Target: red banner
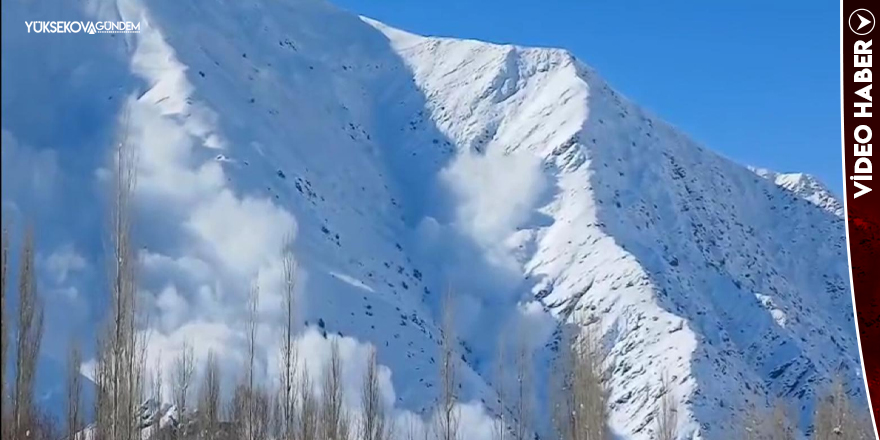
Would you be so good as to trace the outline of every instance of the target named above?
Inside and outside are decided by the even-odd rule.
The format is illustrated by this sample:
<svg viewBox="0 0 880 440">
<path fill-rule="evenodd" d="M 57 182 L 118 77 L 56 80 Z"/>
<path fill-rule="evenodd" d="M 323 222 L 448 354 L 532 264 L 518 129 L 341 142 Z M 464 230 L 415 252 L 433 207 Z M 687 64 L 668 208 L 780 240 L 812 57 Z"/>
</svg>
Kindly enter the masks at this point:
<svg viewBox="0 0 880 440">
<path fill-rule="evenodd" d="M 875 2 L 860 0 L 843 0 L 842 5 L 842 28 L 841 45 L 843 162 L 844 172 L 846 216 L 848 228 L 848 239 L 853 289 L 862 354 L 875 424 L 880 406 L 880 289 L 880 205 L 880 179 L 873 179 L 873 164 L 878 162 L 873 155 L 873 144 L 875 137 L 880 138 L 880 131 L 872 104 L 872 85 L 876 70 L 873 65 L 875 46 L 872 38 L 875 33 L 875 15 L 871 7 L 880 11 Z"/>
</svg>

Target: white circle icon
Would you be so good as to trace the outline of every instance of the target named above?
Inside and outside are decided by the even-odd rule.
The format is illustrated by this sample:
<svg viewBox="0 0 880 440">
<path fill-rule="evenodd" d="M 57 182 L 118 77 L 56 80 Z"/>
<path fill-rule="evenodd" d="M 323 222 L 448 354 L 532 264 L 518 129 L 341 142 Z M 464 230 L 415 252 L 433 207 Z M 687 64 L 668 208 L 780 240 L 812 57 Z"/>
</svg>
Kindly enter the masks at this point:
<svg viewBox="0 0 880 440">
<path fill-rule="evenodd" d="M 858 35 L 866 35 L 874 29 L 875 23 L 875 19 L 873 13 L 866 9 L 862 8 L 856 10 L 850 15 L 848 23 L 852 32 Z"/>
</svg>

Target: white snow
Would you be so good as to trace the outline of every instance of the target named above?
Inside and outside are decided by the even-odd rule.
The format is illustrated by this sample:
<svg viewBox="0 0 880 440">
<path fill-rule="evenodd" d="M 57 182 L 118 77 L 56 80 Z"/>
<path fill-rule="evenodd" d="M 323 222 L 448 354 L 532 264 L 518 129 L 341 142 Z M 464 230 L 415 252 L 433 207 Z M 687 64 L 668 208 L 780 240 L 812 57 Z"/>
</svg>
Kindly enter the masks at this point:
<svg viewBox="0 0 880 440">
<path fill-rule="evenodd" d="M 750 167 L 755 173 L 775 183 L 781 187 L 830 212 L 840 217 L 843 217 L 843 206 L 840 200 L 822 183 L 812 176 L 802 173 L 777 173 L 766 169 L 760 168 Z"/>
</svg>

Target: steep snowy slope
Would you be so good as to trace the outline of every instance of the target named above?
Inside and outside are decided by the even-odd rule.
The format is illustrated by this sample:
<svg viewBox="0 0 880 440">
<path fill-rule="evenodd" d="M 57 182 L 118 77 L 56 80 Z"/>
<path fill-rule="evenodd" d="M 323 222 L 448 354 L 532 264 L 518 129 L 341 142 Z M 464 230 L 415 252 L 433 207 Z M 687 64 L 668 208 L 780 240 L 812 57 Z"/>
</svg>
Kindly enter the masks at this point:
<svg viewBox="0 0 880 440">
<path fill-rule="evenodd" d="M 837 198 L 825 185 L 812 176 L 801 173 L 777 173 L 766 169 L 750 167 L 756 174 L 769 180 L 803 198 L 829 211 L 838 216 L 843 216 L 843 207 L 841 202 Z"/>
<path fill-rule="evenodd" d="M 50 331 L 86 331 L 101 314 L 101 242 L 97 224 L 106 153 L 120 129 L 138 150 L 142 282 L 152 318 L 151 355 L 168 363 L 186 339 L 195 339 L 199 356 L 213 348 L 229 366 L 242 360 L 244 298 L 252 282 L 261 288 L 261 362 L 267 376 L 275 371 L 282 245 L 289 236 L 300 264 L 299 309 L 306 331 L 300 343 L 311 366 L 327 355 L 325 336 L 340 335 L 353 386 L 368 343 L 378 347 L 387 399 L 401 411 L 423 412 L 434 398 L 440 297 L 449 288 L 454 298 L 456 332 L 461 342 L 467 438 L 488 438 L 496 338 L 514 325 L 523 328 L 544 376 L 560 320 L 574 318 L 600 325 L 608 351 L 613 427 L 622 438 L 651 439 L 662 373 L 673 377 L 683 438 L 727 439 L 742 408 L 782 396 L 808 414 L 815 391 L 835 372 L 843 372 L 856 395 L 863 395 L 849 291 L 842 220 L 830 205 L 714 154 L 620 96 L 587 67 L 563 51 L 420 37 L 353 16 L 318 0 L 189 2 L 120 0 L 87 2 L 3 0 L 2 103 L 4 216 L 39 215 L 44 260 L 58 262 L 45 276 L 55 315 Z M 142 33 L 125 35 L 29 34 L 21 21 L 121 19 L 141 22 Z"/>
<path fill-rule="evenodd" d="M 629 104 L 583 66 L 564 53 L 415 37 L 387 29 L 395 46 L 412 66 L 418 83 L 437 104 L 431 108 L 442 130 L 460 144 L 490 156 L 491 151 L 538 156 L 553 194 L 533 202 L 533 207 L 553 220 L 520 228 L 532 248 L 521 261 L 527 275 L 540 280 L 532 291 L 548 308 L 564 313 L 574 310 L 604 323 L 612 345 L 615 418 L 629 432 L 643 432 L 657 395 L 658 363 L 680 381 L 680 392 L 708 437 L 725 429 L 726 408 L 743 405 L 739 399 L 762 399 L 764 394 L 801 399 L 807 408 L 812 382 L 840 368 L 852 375 L 858 371 L 852 314 L 849 304 L 842 220 L 758 179 L 754 174 L 697 146 L 671 128 Z M 463 90 L 459 85 L 467 82 L 472 89 Z M 485 78 L 483 85 L 468 78 Z"/>
</svg>

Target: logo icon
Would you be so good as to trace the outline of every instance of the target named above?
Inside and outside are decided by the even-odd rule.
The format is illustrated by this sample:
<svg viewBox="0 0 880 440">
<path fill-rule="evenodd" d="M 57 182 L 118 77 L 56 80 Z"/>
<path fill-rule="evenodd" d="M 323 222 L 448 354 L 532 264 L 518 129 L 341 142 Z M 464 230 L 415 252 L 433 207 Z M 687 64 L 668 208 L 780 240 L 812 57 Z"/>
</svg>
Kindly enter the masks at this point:
<svg viewBox="0 0 880 440">
<path fill-rule="evenodd" d="M 873 13 L 866 9 L 862 8 L 856 10 L 850 15 L 848 23 L 851 31 L 857 35 L 866 35 L 874 29 L 875 23 L 875 19 Z"/>
</svg>

